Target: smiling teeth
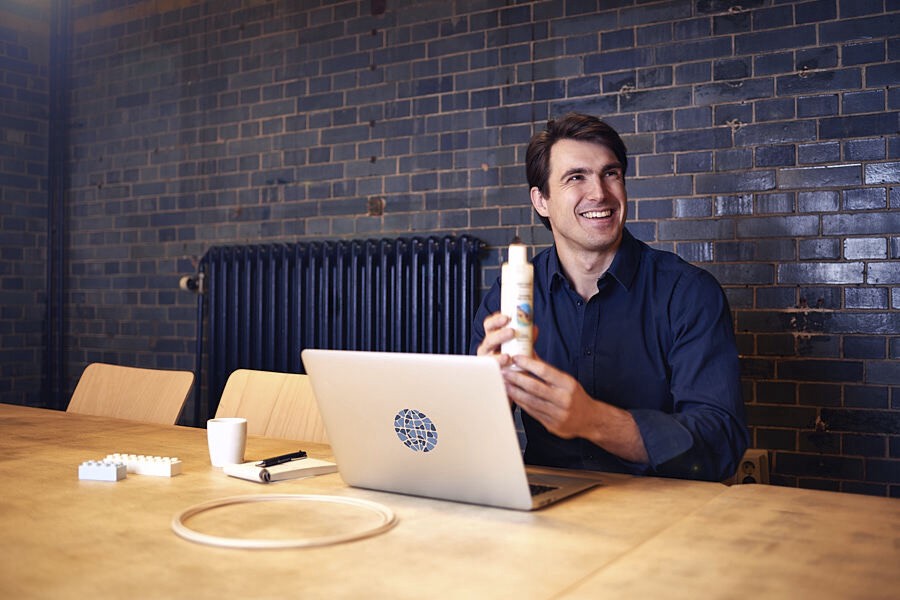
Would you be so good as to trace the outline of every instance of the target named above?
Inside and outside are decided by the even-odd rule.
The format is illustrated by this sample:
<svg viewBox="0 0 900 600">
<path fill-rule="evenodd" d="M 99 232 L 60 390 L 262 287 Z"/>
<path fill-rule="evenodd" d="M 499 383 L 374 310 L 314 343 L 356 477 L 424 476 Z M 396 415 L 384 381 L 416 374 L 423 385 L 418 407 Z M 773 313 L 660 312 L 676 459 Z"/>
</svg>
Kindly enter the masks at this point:
<svg viewBox="0 0 900 600">
<path fill-rule="evenodd" d="M 588 218 L 604 218 L 612 216 L 612 211 L 607 209 L 608 210 L 596 211 L 590 211 L 583 213 L 582 212 L 582 216 Z"/>
</svg>

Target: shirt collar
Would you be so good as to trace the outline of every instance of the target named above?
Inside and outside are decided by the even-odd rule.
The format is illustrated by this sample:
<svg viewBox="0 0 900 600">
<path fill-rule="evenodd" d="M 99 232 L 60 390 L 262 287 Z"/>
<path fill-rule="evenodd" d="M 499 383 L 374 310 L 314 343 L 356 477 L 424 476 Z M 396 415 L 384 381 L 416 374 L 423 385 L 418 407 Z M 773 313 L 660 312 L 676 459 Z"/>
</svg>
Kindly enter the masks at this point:
<svg viewBox="0 0 900 600">
<path fill-rule="evenodd" d="M 610 266 L 604 276 L 609 275 L 625 289 L 629 289 L 635 277 L 640 259 L 641 245 L 625 227 L 623 231 L 622 241 Z M 555 244 L 550 254 L 547 266 L 552 288 L 567 280 L 561 268 Z"/>
</svg>

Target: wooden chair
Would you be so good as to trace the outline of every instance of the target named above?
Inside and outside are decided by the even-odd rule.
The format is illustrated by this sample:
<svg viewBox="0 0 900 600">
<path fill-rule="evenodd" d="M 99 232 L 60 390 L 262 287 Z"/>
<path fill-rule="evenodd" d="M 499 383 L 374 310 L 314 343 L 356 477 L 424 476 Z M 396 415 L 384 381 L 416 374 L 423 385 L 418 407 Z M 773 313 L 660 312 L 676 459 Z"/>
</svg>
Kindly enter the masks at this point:
<svg viewBox="0 0 900 600">
<path fill-rule="evenodd" d="M 194 376 L 192 372 L 186 371 L 162 370 L 122 366 L 102 363 L 93 363 L 88 365 L 82 374 L 67 408 L 67 412 L 104 416 L 160 424 L 175 424 L 192 387 Z"/>
<path fill-rule="evenodd" d="M 308 375 L 240 369 L 233 372 L 228 378 L 216 412 L 216 417 L 245 417 L 248 421 L 248 434 L 301 441 L 327 443 L 325 428 L 318 410 Z"/>
</svg>

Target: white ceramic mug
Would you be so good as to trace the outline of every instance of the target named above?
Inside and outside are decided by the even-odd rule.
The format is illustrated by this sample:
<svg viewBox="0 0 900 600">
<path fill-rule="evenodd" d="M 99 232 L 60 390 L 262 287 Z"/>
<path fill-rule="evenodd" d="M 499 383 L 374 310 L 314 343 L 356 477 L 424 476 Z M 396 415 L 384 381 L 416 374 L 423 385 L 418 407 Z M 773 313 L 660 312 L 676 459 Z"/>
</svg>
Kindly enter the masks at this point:
<svg viewBox="0 0 900 600">
<path fill-rule="evenodd" d="M 207 421 L 207 430 L 208 444 L 211 464 L 215 467 L 222 467 L 229 464 L 243 463 L 247 433 L 247 420 L 243 418 L 227 417 L 229 418 L 215 418 Z"/>
</svg>

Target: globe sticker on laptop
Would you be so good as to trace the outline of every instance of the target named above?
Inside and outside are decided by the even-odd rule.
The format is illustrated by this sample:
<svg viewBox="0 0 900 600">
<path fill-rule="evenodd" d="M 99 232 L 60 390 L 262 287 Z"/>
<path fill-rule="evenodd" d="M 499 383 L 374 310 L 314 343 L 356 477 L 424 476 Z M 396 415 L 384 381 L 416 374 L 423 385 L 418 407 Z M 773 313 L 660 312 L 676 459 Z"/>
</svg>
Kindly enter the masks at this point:
<svg viewBox="0 0 900 600">
<path fill-rule="evenodd" d="M 402 409 L 396 415 L 394 421 L 394 428 L 398 437 L 407 447 L 416 452 L 429 452 L 435 448 L 437 441 L 437 431 L 432 421 L 423 413 L 414 409 Z"/>
</svg>

